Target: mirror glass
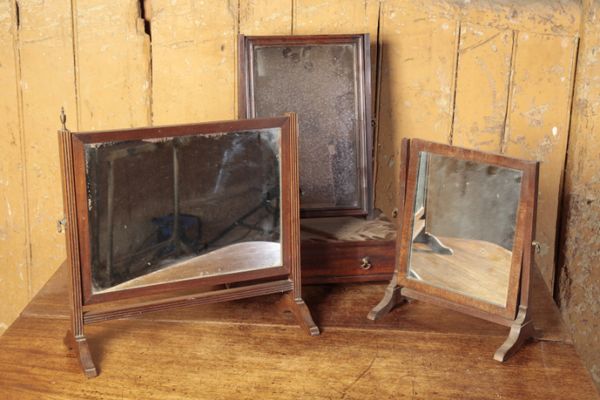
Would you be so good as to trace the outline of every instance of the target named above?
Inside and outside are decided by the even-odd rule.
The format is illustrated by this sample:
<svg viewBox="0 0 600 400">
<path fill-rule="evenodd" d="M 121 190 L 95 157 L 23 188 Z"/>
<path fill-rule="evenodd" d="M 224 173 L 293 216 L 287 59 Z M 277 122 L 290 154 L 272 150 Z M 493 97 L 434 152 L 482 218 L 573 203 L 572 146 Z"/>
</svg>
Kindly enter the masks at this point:
<svg viewBox="0 0 600 400">
<path fill-rule="evenodd" d="M 412 237 L 407 278 L 421 281 L 430 285 L 504 307 L 507 300 L 514 237 L 521 189 L 522 171 L 483 163 L 468 161 L 427 152 L 419 152 L 417 184 L 413 205 Z"/>
<path fill-rule="evenodd" d="M 357 57 L 357 46 L 353 44 L 336 44 L 304 45 L 255 45 L 252 51 L 252 81 L 253 117 L 274 117 L 290 111 L 298 113 L 299 129 L 299 152 L 301 205 L 302 209 L 343 208 L 361 208 L 360 160 L 361 108 L 360 98 L 363 94 L 359 84 L 360 80 Z"/>
<path fill-rule="evenodd" d="M 92 285 L 93 293 L 107 292 L 168 282 L 282 266 L 281 236 L 280 127 L 241 132 L 205 134 L 152 139 L 86 144 L 85 151 Z"/>
</svg>

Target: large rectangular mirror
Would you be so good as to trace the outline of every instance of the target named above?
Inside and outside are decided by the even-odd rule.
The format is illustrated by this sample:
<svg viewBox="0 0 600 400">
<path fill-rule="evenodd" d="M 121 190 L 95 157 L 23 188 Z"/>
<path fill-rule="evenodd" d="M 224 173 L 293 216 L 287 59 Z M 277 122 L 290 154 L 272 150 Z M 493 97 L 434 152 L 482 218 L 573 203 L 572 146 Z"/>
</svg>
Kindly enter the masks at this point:
<svg viewBox="0 0 600 400">
<path fill-rule="evenodd" d="M 154 311 L 276 293 L 283 294 L 282 306 L 292 312 L 299 324 L 311 335 L 318 335 L 319 331 L 301 297 L 299 248 L 299 195 L 297 157 L 297 121 L 294 113 L 284 117 L 85 133 L 71 133 L 66 128 L 63 114 L 63 128 L 59 133 L 65 207 L 67 254 L 71 273 L 72 327 L 68 337 L 86 375 L 92 377 L 98 374 L 83 331 L 83 325 Z"/>
<path fill-rule="evenodd" d="M 407 297 L 430 302 L 511 327 L 508 339 L 497 351 L 494 358 L 502 362 L 516 351 L 525 340 L 533 335 L 533 327 L 528 310 L 528 304 L 539 163 L 441 144 L 412 139 L 403 141 L 401 154 L 400 209 L 402 217 L 400 234 L 397 240 L 397 259 L 395 273 L 383 299 L 369 314 L 369 318 L 377 319 Z"/>
<path fill-rule="evenodd" d="M 134 140 L 117 142 L 84 144 L 88 199 L 88 212 L 91 260 L 92 292 L 100 293 L 169 282 L 282 266 L 281 242 L 280 127 L 238 132 L 166 137 L 159 140 Z"/>
<path fill-rule="evenodd" d="M 240 36 L 239 45 L 240 86 L 239 95 L 239 109 L 241 117 L 265 117 L 277 115 L 287 111 L 293 111 L 298 114 L 300 135 L 299 148 L 301 207 L 304 216 L 365 215 L 372 209 L 371 157 L 372 143 L 370 112 L 370 73 L 369 34 L 355 35 L 293 36 L 262 37 Z"/>
</svg>

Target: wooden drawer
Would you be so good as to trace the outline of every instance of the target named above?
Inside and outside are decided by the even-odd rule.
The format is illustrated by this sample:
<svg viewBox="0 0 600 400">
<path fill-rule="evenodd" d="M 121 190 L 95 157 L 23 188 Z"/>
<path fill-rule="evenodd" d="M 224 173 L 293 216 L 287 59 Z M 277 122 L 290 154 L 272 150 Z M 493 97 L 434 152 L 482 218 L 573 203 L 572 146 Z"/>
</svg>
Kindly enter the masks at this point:
<svg viewBox="0 0 600 400">
<path fill-rule="evenodd" d="M 353 282 L 382 281 L 390 280 L 394 269 L 395 255 L 395 240 L 383 241 L 377 240 L 355 241 L 320 241 L 306 240 L 301 242 L 302 284 Z M 368 262 L 366 266 L 364 260 Z"/>
</svg>

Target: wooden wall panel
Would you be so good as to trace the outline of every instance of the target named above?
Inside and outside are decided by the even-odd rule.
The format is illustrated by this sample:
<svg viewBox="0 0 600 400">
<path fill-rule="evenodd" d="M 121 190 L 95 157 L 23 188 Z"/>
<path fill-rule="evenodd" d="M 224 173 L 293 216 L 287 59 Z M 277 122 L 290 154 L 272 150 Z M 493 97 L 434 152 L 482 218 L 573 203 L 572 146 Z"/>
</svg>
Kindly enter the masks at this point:
<svg viewBox="0 0 600 400">
<path fill-rule="evenodd" d="M 9 1 L 1 1 L 0 6 L 0 87 L 2 91 L 0 98 L 0 146 L 2 150 L 0 160 L 0 335 L 7 328 L 29 299 L 29 279 L 27 255 L 27 232 L 25 198 L 25 187 L 23 172 L 25 165 L 22 152 L 22 133 L 20 127 L 19 95 L 17 90 L 18 72 L 18 62 L 15 9 Z"/>
<path fill-rule="evenodd" d="M 76 9 L 75 36 L 78 94 L 79 130 L 90 130 L 113 129 L 150 125 L 150 95 L 151 87 L 150 64 L 150 41 L 144 30 L 144 23 L 140 16 L 139 0 L 72 0 Z"/>
<path fill-rule="evenodd" d="M 453 95 L 459 26 L 456 20 L 442 16 L 432 16 L 409 6 L 405 1 L 391 1 L 383 3 L 380 21 L 380 43 L 382 48 L 380 105 L 376 149 L 376 206 L 389 215 L 393 209 L 397 207 L 396 188 L 398 179 L 399 153 L 401 138 L 414 137 L 445 143 L 449 142 L 453 105 Z"/>
<path fill-rule="evenodd" d="M 31 243 L 31 275 L 30 280 L 31 292 L 35 293 L 47 280 L 65 258 L 65 242 L 63 234 L 57 233 L 56 223 L 63 215 L 62 195 L 61 191 L 57 131 L 60 127 L 59 114 L 61 106 L 65 107 L 67 115 L 76 116 L 75 99 L 75 83 L 70 0 L 58 0 L 51 2 L 43 2 L 31 0 L 20 0 L 19 5 L 20 24 L 19 31 L 19 40 L 23 126 L 26 167 L 28 226 Z M 71 117 L 69 122 L 72 129 L 76 128 L 75 118 Z"/>
<path fill-rule="evenodd" d="M 376 0 L 340 0 L 336 1 L 322 0 L 293 0 L 294 5 L 293 34 L 300 34 L 370 33 L 371 37 L 376 39 L 379 8 L 379 2 Z"/>
<path fill-rule="evenodd" d="M 578 54 L 577 75 L 573 105 L 573 113 L 569 141 L 563 202 L 563 230 L 560 243 L 562 257 L 559 264 L 559 280 L 557 296 L 564 320 L 568 323 L 578 352 L 600 391 L 600 189 L 600 0 L 584 0 L 583 7 L 582 36 Z"/>
<path fill-rule="evenodd" d="M 537 220 L 536 239 L 541 245 L 541 252 L 535 256 L 535 263 L 540 269 L 548 288 L 553 288 L 558 217 L 567 143 L 577 44 L 577 38 L 520 32 L 517 37 L 510 105 L 503 152 L 510 156 L 541 161 Z"/>
<path fill-rule="evenodd" d="M 493 152 L 500 152 L 502 139 L 504 131 L 511 71 L 511 64 L 513 49 L 513 32 L 509 30 L 502 30 L 465 23 L 461 25 L 456 88 L 455 110 L 452 131 L 452 144 L 458 146 Z"/>
<path fill-rule="evenodd" d="M 287 35 L 291 34 L 292 24 L 292 12 L 293 0 L 282 0 L 275 2 L 271 0 L 239 0 L 239 33 L 247 35 Z"/>
<path fill-rule="evenodd" d="M 192 0 L 179 1 L 155 0 L 153 4 L 151 23 L 152 29 L 152 100 L 153 122 L 157 125 L 229 119 L 235 117 L 235 46 L 237 33 L 238 3 L 233 1 L 213 1 L 200 3 Z"/>
</svg>

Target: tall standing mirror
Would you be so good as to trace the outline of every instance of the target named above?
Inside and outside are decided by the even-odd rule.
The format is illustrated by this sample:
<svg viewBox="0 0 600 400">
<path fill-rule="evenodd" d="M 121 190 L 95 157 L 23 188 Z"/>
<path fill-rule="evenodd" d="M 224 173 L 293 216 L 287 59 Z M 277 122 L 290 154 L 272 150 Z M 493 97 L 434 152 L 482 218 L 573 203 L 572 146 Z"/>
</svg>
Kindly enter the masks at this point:
<svg viewBox="0 0 600 400">
<path fill-rule="evenodd" d="M 366 215 L 372 210 L 372 193 L 371 170 L 372 154 L 369 34 L 364 34 L 350 35 L 272 36 L 248 36 L 240 35 L 238 47 L 239 61 L 239 112 L 241 118 L 270 117 L 289 110 L 298 113 L 300 134 L 299 147 L 301 210 L 303 216 L 312 217 L 351 215 Z"/>
<path fill-rule="evenodd" d="M 87 324 L 148 312 L 275 293 L 284 293 L 283 304 L 312 336 L 319 333 L 301 296 L 299 254 L 299 223 L 296 115 L 291 113 L 285 117 L 86 133 L 70 133 L 64 124 L 59 134 L 61 151 L 67 234 L 68 261 L 70 265 L 73 306 L 72 329 L 68 336 L 87 376 L 95 376 L 97 372 L 89 351 L 83 328 Z"/>
<path fill-rule="evenodd" d="M 537 184 L 537 163 L 502 156 L 417 140 L 403 142 L 404 176 L 401 193 L 403 200 L 402 229 L 397 245 L 399 251 L 395 275 L 382 302 L 368 316 L 375 320 L 405 296 L 432 302 L 512 327 L 512 331 L 506 343 L 496 353 L 495 358 L 503 362 L 533 331 L 527 310 Z"/>
</svg>

